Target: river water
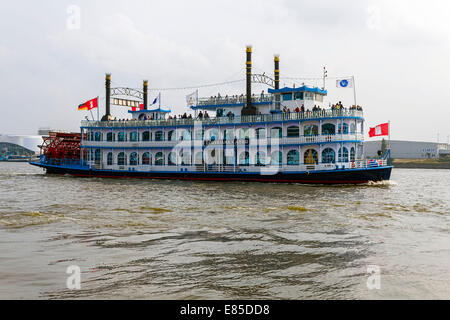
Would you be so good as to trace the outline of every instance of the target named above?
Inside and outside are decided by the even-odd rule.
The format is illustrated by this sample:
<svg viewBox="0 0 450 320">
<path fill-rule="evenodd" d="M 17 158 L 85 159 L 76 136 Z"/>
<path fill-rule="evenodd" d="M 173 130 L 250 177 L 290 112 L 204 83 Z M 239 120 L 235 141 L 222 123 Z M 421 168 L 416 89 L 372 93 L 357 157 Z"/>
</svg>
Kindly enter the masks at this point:
<svg viewBox="0 0 450 320">
<path fill-rule="evenodd" d="M 309 186 L 293 184 L 228 183 L 86 178 L 45 175 L 42 170 L 23 163 L 0 163 L 0 298 L 5 299 L 112 299 L 390 299 L 450 299 L 450 170 L 394 169 L 391 182 L 356 186 Z M 66 287 L 67 269 L 72 264 L 81 269 L 81 289 L 72 291 Z"/>
</svg>

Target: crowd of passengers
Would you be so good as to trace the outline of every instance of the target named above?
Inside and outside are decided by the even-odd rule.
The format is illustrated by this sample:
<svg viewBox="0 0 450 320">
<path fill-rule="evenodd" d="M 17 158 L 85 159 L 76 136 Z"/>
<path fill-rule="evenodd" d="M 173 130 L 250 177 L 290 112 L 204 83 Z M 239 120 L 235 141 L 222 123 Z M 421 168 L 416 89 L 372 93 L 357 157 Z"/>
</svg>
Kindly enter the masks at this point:
<svg viewBox="0 0 450 320">
<path fill-rule="evenodd" d="M 292 111 L 285 106 L 282 110 L 283 113 L 304 113 L 309 114 L 312 112 L 319 112 L 326 109 L 316 105 L 315 104 L 311 111 L 309 108 L 305 110 L 303 103 L 301 107 L 297 107 Z M 347 108 L 344 107 L 340 100 L 338 103 L 331 105 L 331 110 L 354 110 L 363 111 L 362 107 L 358 105 L 353 105 Z M 188 115 L 185 111 L 185 113 L 181 115 L 175 115 L 173 116 L 169 115 L 168 119 L 193 119 L 192 113 Z M 114 118 L 114 121 L 125 121 L 148 120 L 154 120 L 154 116 L 146 115 L 139 119 L 120 119 Z M 197 116 L 197 119 L 209 119 L 210 117 L 207 111 L 204 112 L 200 111 Z M 225 116 L 229 118 L 234 118 L 234 114 L 230 110 Z"/>
</svg>

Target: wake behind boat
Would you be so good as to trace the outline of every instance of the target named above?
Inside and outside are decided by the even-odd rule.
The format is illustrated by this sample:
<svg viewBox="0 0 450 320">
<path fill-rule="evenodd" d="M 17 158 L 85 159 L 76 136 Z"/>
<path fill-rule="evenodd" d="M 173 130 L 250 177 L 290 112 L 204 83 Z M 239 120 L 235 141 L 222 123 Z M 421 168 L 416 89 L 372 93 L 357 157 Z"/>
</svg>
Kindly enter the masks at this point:
<svg viewBox="0 0 450 320">
<path fill-rule="evenodd" d="M 68 133 L 52 132 L 44 140 L 39 161 L 29 163 L 43 168 L 49 173 L 91 177 L 118 177 L 193 180 L 279 182 L 333 184 L 358 184 L 373 181 L 389 180 L 392 168 L 388 152 L 376 159 L 364 159 L 364 121 L 362 108 L 356 105 L 346 108 L 340 103 L 325 108 L 324 98 L 328 95 L 325 88 L 303 86 L 280 88 L 279 55 L 274 58 L 274 79 L 261 75 L 252 74 L 251 47 L 246 48 L 246 95 L 219 96 L 198 99 L 198 91 L 187 97 L 188 104 L 195 115 L 172 116 L 170 110 L 161 107 L 148 109 L 148 82 L 144 81 L 142 91 L 126 88 L 111 88 L 111 74 L 106 74 L 106 112 L 100 121 L 82 121 L 80 133 Z M 114 105 L 131 107 L 131 119 L 116 120 L 111 114 L 110 109 L 111 101 Z M 253 95 L 251 85 L 256 82 L 269 85 L 268 94 Z M 98 97 L 81 105 L 78 109 L 98 108 Z M 343 79 L 338 82 L 338 86 L 346 87 L 352 85 L 353 79 Z"/>
</svg>

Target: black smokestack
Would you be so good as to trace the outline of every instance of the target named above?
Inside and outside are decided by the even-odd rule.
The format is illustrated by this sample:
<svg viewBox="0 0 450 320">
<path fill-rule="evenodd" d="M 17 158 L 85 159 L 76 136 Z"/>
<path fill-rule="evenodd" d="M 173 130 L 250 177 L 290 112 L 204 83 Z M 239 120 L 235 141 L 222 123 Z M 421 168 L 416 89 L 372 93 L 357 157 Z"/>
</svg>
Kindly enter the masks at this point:
<svg viewBox="0 0 450 320">
<path fill-rule="evenodd" d="M 106 89 L 105 96 L 105 114 L 102 118 L 101 121 L 107 121 L 111 115 L 110 110 L 110 101 L 111 81 L 111 74 L 106 74 L 105 81 L 105 91 Z"/>
<path fill-rule="evenodd" d="M 252 48 L 251 46 L 247 46 L 246 51 L 246 104 L 242 110 L 240 115 L 255 115 L 257 110 L 256 111 L 256 107 L 252 106 L 251 87 L 251 73 L 252 65 L 251 58 Z"/>
<path fill-rule="evenodd" d="M 275 55 L 274 58 L 274 79 L 275 89 L 278 90 L 279 88 L 280 75 L 279 64 L 279 55 Z M 281 94 L 277 93 L 275 95 L 275 109 L 278 110 L 280 109 L 280 95 Z"/>
<path fill-rule="evenodd" d="M 146 110 L 147 110 L 148 103 L 148 82 L 149 81 L 145 80 L 143 82 L 143 109 Z"/>
<path fill-rule="evenodd" d="M 247 108 L 251 108 L 252 104 L 251 95 L 251 74 L 252 64 L 251 60 L 252 48 L 251 46 L 247 46 L 246 51 L 246 90 L 247 100 L 246 104 Z"/>
</svg>

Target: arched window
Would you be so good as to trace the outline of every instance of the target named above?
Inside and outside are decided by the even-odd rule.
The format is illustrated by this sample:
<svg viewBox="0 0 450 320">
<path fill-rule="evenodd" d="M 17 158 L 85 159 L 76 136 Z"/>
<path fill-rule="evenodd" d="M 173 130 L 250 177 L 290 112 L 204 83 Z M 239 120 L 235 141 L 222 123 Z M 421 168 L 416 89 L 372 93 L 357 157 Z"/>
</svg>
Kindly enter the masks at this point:
<svg viewBox="0 0 450 320">
<path fill-rule="evenodd" d="M 96 165 L 100 164 L 101 160 L 101 151 L 100 149 L 96 149 L 95 152 L 94 158 L 95 162 L 95 164 L 98 164 Z"/>
<path fill-rule="evenodd" d="M 348 162 L 348 150 L 345 146 L 344 148 L 339 148 L 338 155 L 338 162 Z"/>
<path fill-rule="evenodd" d="M 138 156 L 136 152 L 132 152 L 130 155 L 129 164 L 132 165 L 138 165 Z"/>
<path fill-rule="evenodd" d="M 250 138 L 250 132 L 248 128 L 241 128 L 240 131 L 240 137 L 238 138 L 243 139 Z"/>
<path fill-rule="evenodd" d="M 345 147 L 341 148 L 339 148 L 338 155 L 338 162 L 349 162 L 349 153 L 347 148 Z"/>
<path fill-rule="evenodd" d="M 164 156 L 163 152 L 158 152 L 157 154 L 156 152 L 155 159 L 155 165 L 160 166 L 164 165 Z"/>
<path fill-rule="evenodd" d="M 191 134 L 190 130 L 185 129 L 181 129 L 180 136 L 180 140 L 190 141 L 191 139 Z"/>
<path fill-rule="evenodd" d="M 261 139 L 265 139 L 266 137 L 266 129 L 264 128 L 258 128 L 258 130 L 257 128 L 255 132 L 256 134 L 256 139 L 260 140 Z"/>
<path fill-rule="evenodd" d="M 142 134 L 142 141 L 150 141 L 150 132 L 148 131 L 144 131 Z"/>
<path fill-rule="evenodd" d="M 173 166 L 177 164 L 177 156 L 175 152 L 170 152 L 168 156 L 168 165 Z"/>
<path fill-rule="evenodd" d="M 164 141 L 164 135 L 163 131 L 159 131 L 155 132 L 155 141 Z"/>
<path fill-rule="evenodd" d="M 258 153 L 257 151 L 256 158 L 256 165 L 260 166 L 264 166 L 266 163 L 266 156 L 265 152 L 261 151 L 259 151 Z"/>
<path fill-rule="evenodd" d="M 334 150 L 330 148 L 327 148 L 322 151 L 322 163 L 327 163 L 327 164 L 331 163 L 335 163 L 335 152 Z"/>
<path fill-rule="evenodd" d="M 271 154 L 271 164 L 274 165 L 281 165 L 282 163 L 282 152 L 280 151 L 273 151 Z"/>
<path fill-rule="evenodd" d="M 244 166 L 248 166 L 249 164 L 249 152 L 247 151 L 242 152 L 239 156 L 239 165 Z"/>
<path fill-rule="evenodd" d="M 219 139 L 219 133 L 218 129 L 213 129 L 209 130 L 208 134 L 208 138 L 209 140 L 214 141 L 218 139 Z"/>
<path fill-rule="evenodd" d="M 111 142 L 114 141 L 115 141 L 115 137 L 114 133 L 110 132 L 109 131 L 106 135 L 107 141 Z"/>
<path fill-rule="evenodd" d="M 322 125 L 322 135 L 334 135 L 336 131 L 335 130 L 335 125 L 330 123 L 327 123 Z"/>
<path fill-rule="evenodd" d="M 318 153 L 316 150 L 312 149 L 309 149 L 305 151 L 304 156 L 304 164 L 317 164 L 318 162 Z"/>
<path fill-rule="evenodd" d="M 95 141 L 102 141 L 102 133 L 100 132 L 95 132 L 95 136 L 94 137 Z"/>
<path fill-rule="evenodd" d="M 145 165 L 150 165 L 151 163 L 151 156 L 149 152 L 146 152 L 142 154 L 142 164 Z"/>
<path fill-rule="evenodd" d="M 111 152 L 110 151 L 107 155 L 107 164 L 108 166 L 113 165 L 113 153 Z"/>
<path fill-rule="evenodd" d="M 313 136 L 318 135 L 318 127 L 317 125 L 313 125 L 309 124 L 311 125 L 305 125 L 304 128 L 304 135 L 307 136 Z"/>
<path fill-rule="evenodd" d="M 224 139 L 227 140 L 233 140 L 234 138 L 234 129 L 225 129 L 224 132 Z"/>
<path fill-rule="evenodd" d="M 343 125 L 339 124 L 338 131 L 339 134 L 348 134 L 349 130 L 349 127 L 347 123 L 343 123 Z M 341 131 L 341 127 L 343 127 L 343 132 Z"/>
<path fill-rule="evenodd" d="M 135 131 L 131 132 L 130 131 L 129 137 L 129 141 L 138 141 L 138 133 Z"/>
<path fill-rule="evenodd" d="M 126 158 L 126 154 L 124 152 L 120 152 L 117 157 L 117 164 L 120 165 L 125 165 L 127 160 Z"/>
<path fill-rule="evenodd" d="M 299 154 L 298 150 L 290 150 L 287 155 L 287 164 L 290 165 L 299 165 Z"/>
<path fill-rule="evenodd" d="M 126 137 L 125 132 L 119 132 L 118 135 L 118 141 L 126 141 Z"/>
<path fill-rule="evenodd" d="M 282 129 L 279 127 L 275 127 L 271 129 L 271 137 L 274 138 L 282 138 Z"/>
<path fill-rule="evenodd" d="M 287 137 L 299 137 L 299 127 L 297 126 L 291 126 L 287 128 Z"/>
<path fill-rule="evenodd" d="M 168 133 L 168 141 L 172 141 L 176 140 L 176 134 L 175 130 L 170 130 Z"/>
<path fill-rule="evenodd" d="M 355 161 L 355 149 L 353 146 L 350 150 L 350 161 Z"/>
</svg>

